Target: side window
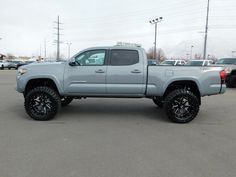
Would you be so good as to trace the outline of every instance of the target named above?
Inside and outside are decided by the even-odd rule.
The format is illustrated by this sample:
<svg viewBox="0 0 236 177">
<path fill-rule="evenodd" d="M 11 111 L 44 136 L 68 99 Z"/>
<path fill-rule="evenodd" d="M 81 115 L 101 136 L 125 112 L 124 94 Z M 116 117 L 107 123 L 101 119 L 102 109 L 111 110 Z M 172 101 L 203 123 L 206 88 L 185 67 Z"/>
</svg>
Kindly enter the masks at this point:
<svg viewBox="0 0 236 177">
<path fill-rule="evenodd" d="M 86 66 L 93 65 L 104 65 L 105 61 L 105 57 L 106 51 L 104 50 L 90 50 L 92 51 L 87 51 L 75 57 L 75 61 L 77 65 L 88 65 Z"/>
<path fill-rule="evenodd" d="M 133 65 L 138 63 L 139 61 L 139 56 L 138 51 L 134 50 L 127 50 L 113 49 L 115 50 L 111 50 L 111 54 L 110 65 L 116 66 L 129 65 Z"/>
</svg>

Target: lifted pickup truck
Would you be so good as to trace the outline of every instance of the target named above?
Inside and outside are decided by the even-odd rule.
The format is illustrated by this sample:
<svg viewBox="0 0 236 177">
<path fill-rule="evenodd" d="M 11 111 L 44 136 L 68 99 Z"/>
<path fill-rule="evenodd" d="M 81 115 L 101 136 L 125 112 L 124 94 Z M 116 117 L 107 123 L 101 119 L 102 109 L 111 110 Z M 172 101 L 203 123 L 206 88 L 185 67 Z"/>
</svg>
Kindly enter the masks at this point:
<svg viewBox="0 0 236 177">
<path fill-rule="evenodd" d="M 68 105 L 73 99 L 77 99 L 90 97 L 135 98 L 142 98 L 144 97 L 152 99 L 157 106 L 165 108 L 167 116 L 174 122 L 183 123 L 189 122 L 195 118 L 199 111 L 199 107 L 201 103 L 201 97 L 211 95 L 221 94 L 225 92 L 226 88 L 225 82 L 226 74 L 224 70 L 220 67 L 196 67 L 182 66 L 178 67 L 170 66 L 149 66 L 146 55 L 145 50 L 138 47 L 122 47 L 117 46 L 113 47 L 99 47 L 86 49 L 78 53 L 67 62 L 61 63 L 48 63 L 32 64 L 27 66 L 23 66 L 19 68 L 17 76 L 17 91 L 24 94 L 25 102 L 24 104 L 26 111 L 30 117 L 36 120 L 50 120 L 55 116 L 62 106 Z"/>
</svg>

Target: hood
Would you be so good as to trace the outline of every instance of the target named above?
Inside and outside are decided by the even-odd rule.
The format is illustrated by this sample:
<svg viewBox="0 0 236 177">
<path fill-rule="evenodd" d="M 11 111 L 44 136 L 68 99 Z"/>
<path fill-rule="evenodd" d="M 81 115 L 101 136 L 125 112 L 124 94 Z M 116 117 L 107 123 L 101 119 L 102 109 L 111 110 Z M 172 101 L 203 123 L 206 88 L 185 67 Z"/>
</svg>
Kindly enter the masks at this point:
<svg viewBox="0 0 236 177">
<path fill-rule="evenodd" d="M 67 63 L 68 62 L 54 62 L 50 63 L 33 63 L 26 65 L 21 66 L 20 69 L 27 69 L 27 74 L 36 76 L 51 75 L 60 75 L 64 73 L 64 69 Z"/>
<path fill-rule="evenodd" d="M 34 68 L 45 68 L 45 67 L 53 69 L 54 67 L 58 67 L 66 65 L 65 64 L 65 62 L 48 62 L 40 63 L 34 62 L 36 63 L 25 64 L 27 65 L 21 66 L 27 69 Z"/>
</svg>

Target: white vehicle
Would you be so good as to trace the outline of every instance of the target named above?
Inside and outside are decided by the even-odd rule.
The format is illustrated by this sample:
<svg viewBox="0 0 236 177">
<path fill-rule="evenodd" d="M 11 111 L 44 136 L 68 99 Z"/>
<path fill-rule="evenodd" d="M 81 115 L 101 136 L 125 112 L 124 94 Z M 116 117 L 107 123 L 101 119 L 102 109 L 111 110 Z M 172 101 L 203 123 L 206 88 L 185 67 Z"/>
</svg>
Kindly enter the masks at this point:
<svg viewBox="0 0 236 177">
<path fill-rule="evenodd" d="M 2 70 L 6 68 L 9 68 L 10 64 L 9 62 L 2 60 L 0 60 L 0 69 Z"/>
<path fill-rule="evenodd" d="M 182 66 L 186 64 L 187 63 L 183 60 L 166 60 L 161 63 L 159 64 L 161 65 L 165 65 L 168 66 L 166 65 L 171 66 Z"/>
<path fill-rule="evenodd" d="M 186 65 L 191 66 L 208 66 L 213 64 L 213 61 L 211 60 L 191 60 L 187 62 Z"/>
</svg>

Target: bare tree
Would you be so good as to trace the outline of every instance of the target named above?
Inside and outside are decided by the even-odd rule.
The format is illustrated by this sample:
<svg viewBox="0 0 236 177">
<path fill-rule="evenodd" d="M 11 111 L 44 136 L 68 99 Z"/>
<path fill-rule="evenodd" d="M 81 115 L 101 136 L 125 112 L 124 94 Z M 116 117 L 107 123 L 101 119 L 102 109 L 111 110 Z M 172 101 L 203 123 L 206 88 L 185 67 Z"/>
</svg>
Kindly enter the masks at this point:
<svg viewBox="0 0 236 177">
<path fill-rule="evenodd" d="M 198 60 L 202 59 L 202 56 L 199 52 L 197 55 L 197 52 L 194 56 L 194 59 Z"/>
<path fill-rule="evenodd" d="M 160 61 L 161 62 L 165 60 L 166 58 L 166 56 L 163 50 L 164 49 L 158 48 L 156 51 L 156 60 Z M 150 48 L 147 53 L 147 58 L 150 59 L 154 59 L 154 48 Z"/>
</svg>

